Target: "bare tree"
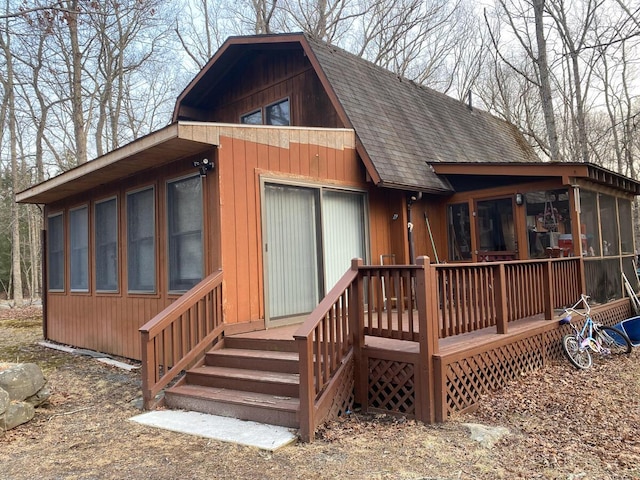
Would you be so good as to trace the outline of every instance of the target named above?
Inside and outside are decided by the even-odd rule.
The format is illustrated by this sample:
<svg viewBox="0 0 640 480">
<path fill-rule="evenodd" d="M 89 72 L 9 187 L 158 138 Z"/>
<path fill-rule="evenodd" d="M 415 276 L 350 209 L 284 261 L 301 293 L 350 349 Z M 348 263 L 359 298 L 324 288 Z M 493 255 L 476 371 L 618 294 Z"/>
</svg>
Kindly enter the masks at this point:
<svg viewBox="0 0 640 480">
<path fill-rule="evenodd" d="M 11 40 L 8 17 L 4 20 L 4 27 L 0 32 L 0 49 L 4 58 L 5 72 L 0 77 L 6 101 L 6 120 L 8 124 L 12 186 L 11 191 L 11 277 L 13 299 L 16 306 L 22 306 L 23 302 L 22 271 L 21 264 L 20 217 L 19 206 L 15 201 L 15 195 L 19 188 L 18 154 L 17 147 L 18 140 L 17 136 L 15 90 L 14 66 L 11 48 Z M 7 12 L 9 6 L 7 1 Z"/>
</svg>

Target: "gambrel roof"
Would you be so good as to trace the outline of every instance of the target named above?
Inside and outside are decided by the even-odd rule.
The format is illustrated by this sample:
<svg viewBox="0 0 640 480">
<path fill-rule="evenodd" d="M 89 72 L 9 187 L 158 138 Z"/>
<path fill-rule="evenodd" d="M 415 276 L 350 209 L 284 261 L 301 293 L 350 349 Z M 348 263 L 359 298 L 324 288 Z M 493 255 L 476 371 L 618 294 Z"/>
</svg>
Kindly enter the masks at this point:
<svg viewBox="0 0 640 480">
<path fill-rule="evenodd" d="M 378 185 L 434 193 L 448 193 L 452 190 L 446 178 L 437 175 L 430 165 L 441 162 L 479 163 L 508 162 L 538 162 L 538 157 L 516 127 L 486 112 L 471 108 L 462 102 L 398 76 L 355 55 L 302 34 L 280 34 L 259 36 L 231 37 L 178 98 L 173 121 L 181 119 L 190 106 L 195 106 L 204 100 L 205 95 L 211 95 L 216 82 L 230 69 L 233 62 L 253 51 L 271 49 L 274 53 L 283 48 L 300 48 L 307 55 L 346 128 L 354 128 L 357 139 L 357 149 L 373 181 Z"/>
</svg>

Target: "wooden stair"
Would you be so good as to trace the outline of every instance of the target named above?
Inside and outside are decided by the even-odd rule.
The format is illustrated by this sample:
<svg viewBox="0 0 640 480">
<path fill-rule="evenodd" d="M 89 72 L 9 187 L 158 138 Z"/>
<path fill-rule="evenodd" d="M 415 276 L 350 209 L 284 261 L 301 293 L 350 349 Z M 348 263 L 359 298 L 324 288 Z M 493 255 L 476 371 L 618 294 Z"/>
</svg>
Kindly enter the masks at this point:
<svg viewBox="0 0 640 480">
<path fill-rule="evenodd" d="M 203 365 L 189 370 L 182 381 L 165 391 L 165 403 L 170 408 L 188 410 L 295 428 L 299 428 L 299 390 L 298 355 L 294 339 L 288 340 L 234 336 L 225 338 L 224 347 L 207 353 Z"/>
</svg>

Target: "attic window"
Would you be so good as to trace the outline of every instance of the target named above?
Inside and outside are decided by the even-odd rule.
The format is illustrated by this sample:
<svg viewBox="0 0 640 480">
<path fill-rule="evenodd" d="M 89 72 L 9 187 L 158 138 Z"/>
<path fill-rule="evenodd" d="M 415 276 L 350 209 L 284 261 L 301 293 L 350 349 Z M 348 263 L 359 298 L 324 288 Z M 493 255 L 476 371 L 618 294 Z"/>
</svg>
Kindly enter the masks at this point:
<svg viewBox="0 0 640 480">
<path fill-rule="evenodd" d="M 270 105 L 265 108 L 266 116 L 266 124 L 269 125 L 286 126 L 290 125 L 290 119 L 289 98 L 285 99 Z"/>
<path fill-rule="evenodd" d="M 290 103 L 289 98 L 285 98 L 274 103 L 268 105 L 263 108 L 258 109 L 243 115 L 239 118 L 242 124 L 255 125 L 262 125 L 260 124 L 279 126 L 287 126 L 291 124 L 290 119 Z"/>
<path fill-rule="evenodd" d="M 241 124 L 258 125 L 262 125 L 262 110 L 260 109 L 241 116 Z"/>
</svg>

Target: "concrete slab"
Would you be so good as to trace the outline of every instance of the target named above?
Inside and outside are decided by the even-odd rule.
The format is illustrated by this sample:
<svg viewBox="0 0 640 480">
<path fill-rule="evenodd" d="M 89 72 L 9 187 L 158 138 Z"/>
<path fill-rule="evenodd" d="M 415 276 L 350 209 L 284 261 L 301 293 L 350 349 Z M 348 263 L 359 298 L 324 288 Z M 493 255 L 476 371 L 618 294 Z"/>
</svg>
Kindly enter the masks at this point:
<svg viewBox="0 0 640 480">
<path fill-rule="evenodd" d="M 294 441 L 298 438 L 292 430 L 285 427 L 270 425 L 189 411 L 165 410 L 158 410 L 144 413 L 131 418 L 129 420 L 145 425 L 232 443 L 255 447 L 264 450 L 273 451 Z"/>
<path fill-rule="evenodd" d="M 45 341 L 41 341 L 37 343 L 44 347 L 72 354 L 86 356 L 93 358 L 103 363 L 122 369 L 129 371 L 132 371 L 140 368 L 140 365 L 133 365 L 115 360 L 106 354 L 84 349 L 77 349 Z"/>
</svg>

